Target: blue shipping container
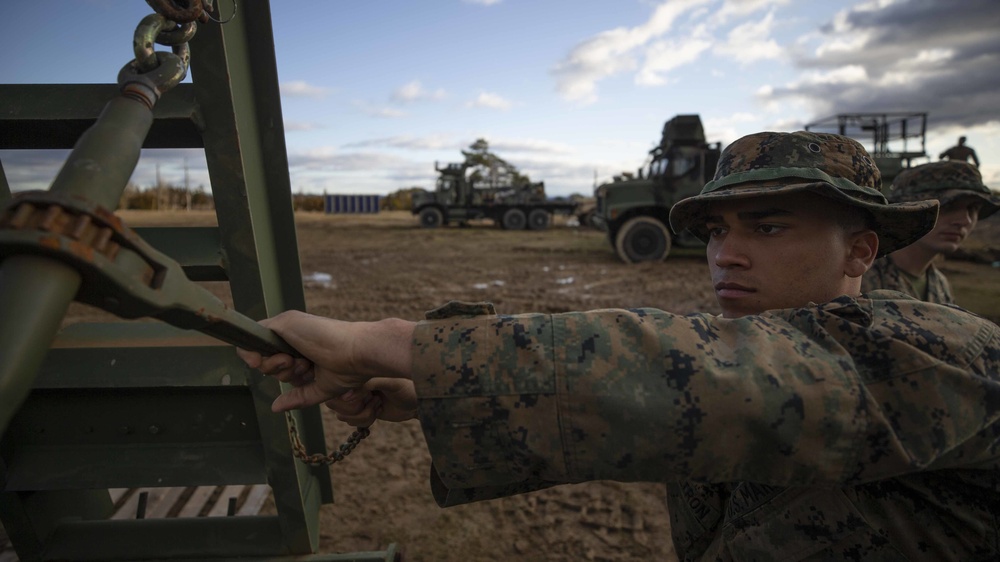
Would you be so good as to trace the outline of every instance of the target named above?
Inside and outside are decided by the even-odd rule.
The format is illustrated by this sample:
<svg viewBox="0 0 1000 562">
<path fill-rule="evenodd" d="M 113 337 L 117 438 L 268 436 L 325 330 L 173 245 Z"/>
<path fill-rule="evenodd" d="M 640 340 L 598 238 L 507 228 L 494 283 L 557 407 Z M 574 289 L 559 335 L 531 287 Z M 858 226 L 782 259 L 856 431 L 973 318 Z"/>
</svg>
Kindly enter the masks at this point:
<svg viewBox="0 0 1000 562">
<path fill-rule="evenodd" d="M 380 195 L 327 195 L 325 201 L 325 212 L 329 214 L 375 214 L 379 212 Z"/>
</svg>

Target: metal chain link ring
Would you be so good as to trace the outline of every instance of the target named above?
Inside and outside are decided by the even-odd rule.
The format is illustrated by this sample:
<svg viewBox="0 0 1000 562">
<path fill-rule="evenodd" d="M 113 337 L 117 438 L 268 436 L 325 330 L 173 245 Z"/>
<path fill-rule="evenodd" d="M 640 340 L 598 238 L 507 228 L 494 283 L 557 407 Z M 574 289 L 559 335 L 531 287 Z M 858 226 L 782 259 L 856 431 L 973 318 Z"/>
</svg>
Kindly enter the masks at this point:
<svg viewBox="0 0 1000 562">
<path fill-rule="evenodd" d="M 177 22 L 184 23 L 193 22 L 197 20 L 205 21 L 208 18 L 204 12 L 204 6 L 202 0 L 186 0 L 186 2 L 178 2 L 175 0 L 146 0 L 147 4 L 155 11 L 170 20 Z M 179 3 L 187 3 L 186 7 L 179 6 Z"/>
</svg>

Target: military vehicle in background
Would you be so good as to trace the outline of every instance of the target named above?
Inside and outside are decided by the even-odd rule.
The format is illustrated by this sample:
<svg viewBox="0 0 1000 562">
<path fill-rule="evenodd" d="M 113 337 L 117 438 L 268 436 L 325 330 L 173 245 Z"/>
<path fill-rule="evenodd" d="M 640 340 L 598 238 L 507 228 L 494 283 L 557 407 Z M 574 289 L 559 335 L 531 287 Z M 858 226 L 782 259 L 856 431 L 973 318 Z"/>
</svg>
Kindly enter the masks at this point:
<svg viewBox="0 0 1000 562">
<path fill-rule="evenodd" d="M 927 112 L 871 112 L 869 113 L 842 113 L 804 125 L 807 131 L 839 134 L 853 138 L 862 143 L 872 156 L 882 175 L 883 191 L 887 191 L 893 180 L 903 169 L 911 167 L 915 159 L 928 157 L 926 150 L 926 132 Z M 911 144 L 919 143 L 919 150 L 914 149 Z"/>
<path fill-rule="evenodd" d="M 420 224 L 426 228 L 434 228 L 452 223 L 463 224 L 470 220 L 483 218 L 490 219 L 503 228 L 510 230 L 544 230 L 550 226 L 554 214 L 573 214 L 579 204 L 567 199 L 550 199 L 545 196 L 544 182 L 530 182 L 518 185 L 498 185 L 471 180 L 469 171 L 472 166 L 468 163 L 453 163 L 440 168 L 435 162 L 435 169 L 439 174 L 435 191 L 417 190 L 413 191 L 411 212 L 419 217 Z"/>
<path fill-rule="evenodd" d="M 650 151 L 646 163 L 634 174 L 628 172 L 615 176 L 612 182 L 600 185 L 595 190 L 597 205 L 591 224 L 606 230 L 611 244 L 619 258 L 628 263 L 665 260 L 674 242 L 681 245 L 700 244 L 696 239 L 675 237 L 670 231 L 668 217 L 671 207 L 681 199 L 697 194 L 713 175 L 721 153 L 721 143 L 707 143 L 699 115 L 677 115 L 665 123 L 659 144 Z"/>
</svg>

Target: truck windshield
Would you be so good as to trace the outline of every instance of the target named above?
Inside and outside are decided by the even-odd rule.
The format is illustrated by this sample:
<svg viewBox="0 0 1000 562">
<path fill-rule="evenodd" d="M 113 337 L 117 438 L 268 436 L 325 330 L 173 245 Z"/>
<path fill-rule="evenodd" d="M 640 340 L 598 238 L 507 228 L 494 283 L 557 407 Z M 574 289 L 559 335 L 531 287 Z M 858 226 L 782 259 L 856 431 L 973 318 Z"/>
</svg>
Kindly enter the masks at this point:
<svg viewBox="0 0 1000 562">
<path fill-rule="evenodd" d="M 697 165 L 697 157 L 689 155 L 676 154 L 671 156 L 664 156 L 655 160 L 649 165 L 648 174 L 650 178 L 665 176 L 666 177 L 682 177 L 692 171 Z"/>
<path fill-rule="evenodd" d="M 668 173 L 670 166 L 670 159 L 666 156 L 657 159 L 650 163 L 647 175 L 647 177 L 652 178 L 664 175 Z"/>
<path fill-rule="evenodd" d="M 438 190 L 443 192 L 450 191 L 453 187 L 455 182 L 453 178 L 447 177 L 439 177 L 438 180 Z"/>
</svg>

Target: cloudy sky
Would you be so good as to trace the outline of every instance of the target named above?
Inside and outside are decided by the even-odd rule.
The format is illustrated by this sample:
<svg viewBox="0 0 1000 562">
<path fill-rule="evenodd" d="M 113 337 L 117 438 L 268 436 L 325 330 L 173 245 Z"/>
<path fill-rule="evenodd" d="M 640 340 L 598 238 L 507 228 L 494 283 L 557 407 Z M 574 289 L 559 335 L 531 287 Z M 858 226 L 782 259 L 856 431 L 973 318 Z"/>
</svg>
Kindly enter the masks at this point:
<svg viewBox="0 0 1000 562">
<path fill-rule="evenodd" d="M 796 131 L 808 123 L 843 112 L 929 112 L 926 150 L 934 158 L 963 134 L 978 152 L 987 184 L 1000 189 L 1000 3 L 996 0 L 881 0 L 832 2 L 821 0 L 284 0 L 271 2 L 292 189 L 316 193 L 388 193 L 404 187 L 434 185 L 434 162 L 461 161 L 460 150 L 483 137 L 497 153 L 546 185 L 550 195 L 590 194 L 596 181 L 639 166 L 658 138 L 664 121 L 677 113 L 700 113 L 710 141 L 730 142 L 743 135 L 763 130 Z M 113 82 L 120 67 L 131 58 L 131 39 L 136 23 L 151 10 L 140 0 L 36 0 L 4 3 L 0 7 L 0 78 L 4 83 Z M 209 185 L 202 152 L 193 150 L 146 150 L 132 179 L 141 186 L 153 185 L 157 163 L 165 180 L 182 185 L 186 164 L 192 185 Z M 46 188 L 67 153 L 59 151 L 0 151 L 0 159 L 13 189 Z"/>
</svg>

